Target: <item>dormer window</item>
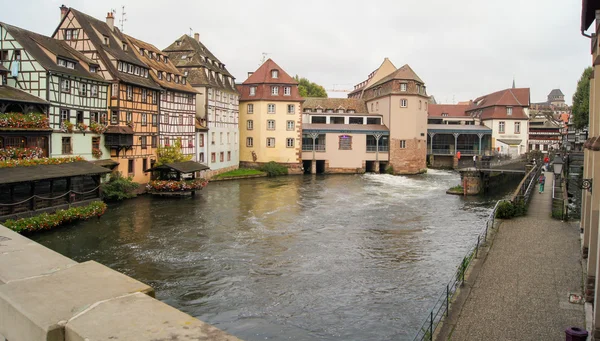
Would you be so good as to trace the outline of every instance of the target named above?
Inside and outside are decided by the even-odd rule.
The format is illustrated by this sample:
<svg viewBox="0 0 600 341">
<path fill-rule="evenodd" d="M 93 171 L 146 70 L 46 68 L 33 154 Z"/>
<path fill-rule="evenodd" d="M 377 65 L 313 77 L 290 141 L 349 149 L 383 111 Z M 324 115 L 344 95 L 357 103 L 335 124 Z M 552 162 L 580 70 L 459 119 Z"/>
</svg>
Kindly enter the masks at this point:
<svg viewBox="0 0 600 341">
<path fill-rule="evenodd" d="M 407 84 L 405 83 L 401 83 L 400 86 L 400 91 L 407 91 Z"/>
<path fill-rule="evenodd" d="M 171 79 L 171 73 L 167 73 L 167 81 L 169 81 L 170 83 Z"/>
<path fill-rule="evenodd" d="M 187 55 L 183 55 L 182 54 L 181 59 L 186 59 L 187 57 Z"/>
<path fill-rule="evenodd" d="M 104 45 L 107 45 L 108 47 L 109 43 L 109 37 L 107 36 L 103 36 L 104 40 L 103 38 L 104 42 Z"/>
<path fill-rule="evenodd" d="M 185 70 L 187 71 L 184 71 L 184 76 L 188 76 L 189 72 L 190 71 Z"/>
<path fill-rule="evenodd" d="M 250 96 L 255 96 L 256 94 L 256 87 L 252 86 L 251 88 L 250 86 L 250 90 L 249 92 Z"/>
<path fill-rule="evenodd" d="M 167 63 L 168 61 L 168 57 L 166 56 L 164 56 L 164 62 Z"/>
<path fill-rule="evenodd" d="M 177 83 L 178 85 L 180 78 L 179 76 L 175 76 L 175 83 Z"/>
<path fill-rule="evenodd" d="M 125 52 L 127 50 L 127 46 L 125 42 L 122 42 L 122 48 Z"/>
<path fill-rule="evenodd" d="M 89 69 L 90 72 L 93 73 L 97 73 L 97 66 L 90 66 Z"/>
<path fill-rule="evenodd" d="M 149 51 L 148 54 L 149 54 L 149 58 L 152 59 L 154 58 L 154 53 L 151 51 Z"/>
<path fill-rule="evenodd" d="M 157 54 L 156 59 L 157 61 L 161 61 L 161 55 L 159 54 Z"/>
<path fill-rule="evenodd" d="M 157 74 L 159 80 L 162 80 L 163 78 L 163 72 L 159 71 Z"/>
<path fill-rule="evenodd" d="M 180 46 L 181 45 L 181 41 L 176 41 L 176 46 Z"/>
<path fill-rule="evenodd" d="M 507 110 L 507 115 L 512 115 L 512 107 L 508 107 L 506 108 Z"/>
<path fill-rule="evenodd" d="M 184 77 L 182 77 L 182 82 L 185 86 L 186 82 L 186 78 Z"/>
<path fill-rule="evenodd" d="M 450 115 L 447 113 L 442 113 L 441 116 L 443 117 L 447 117 Z"/>
<path fill-rule="evenodd" d="M 272 70 L 271 73 L 271 77 L 274 78 L 278 78 L 278 70 Z"/>
<path fill-rule="evenodd" d="M 65 67 L 70 69 L 74 69 L 75 67 L 75 63 L 71 61 L 66 60 L 58 58 L 58 60 L 57 64 L 60 66 Z"/>
<path fill-rule="evenodd" d="M 145 54 L 145 52 L 144 48 L 140 48 L 139 51 L 142 56 L 146 55 Z"/>
</svg>

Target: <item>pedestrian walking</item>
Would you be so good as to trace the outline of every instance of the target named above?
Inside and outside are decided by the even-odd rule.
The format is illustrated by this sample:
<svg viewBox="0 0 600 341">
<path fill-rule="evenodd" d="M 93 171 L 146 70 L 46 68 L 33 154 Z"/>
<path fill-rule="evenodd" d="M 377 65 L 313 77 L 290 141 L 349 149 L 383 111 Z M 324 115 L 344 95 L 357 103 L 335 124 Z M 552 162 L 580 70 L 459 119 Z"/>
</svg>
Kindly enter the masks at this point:
<svg viewBox="0 0 600 341">
<path fill-rule="evenodd" d="M 477 157 L 475 154 L 473 157 L 473 163 L 475 169 L 477 165 Z"/>
<path fill-rule="evenodd" d="M 549 157 L 547 156 L 545 156 L 543 160 L 545 167 L 546 170 L 550 169 L 549 168 Z"/>
<path fill-rule="evenodd" d="M 538 181 L 539 183 L 539 192 L 540 194 L 544 192 L 544 188 L 545 182 L 546 179 L 544 174 L 542 173 L 539 177 Z"/>
</svg>

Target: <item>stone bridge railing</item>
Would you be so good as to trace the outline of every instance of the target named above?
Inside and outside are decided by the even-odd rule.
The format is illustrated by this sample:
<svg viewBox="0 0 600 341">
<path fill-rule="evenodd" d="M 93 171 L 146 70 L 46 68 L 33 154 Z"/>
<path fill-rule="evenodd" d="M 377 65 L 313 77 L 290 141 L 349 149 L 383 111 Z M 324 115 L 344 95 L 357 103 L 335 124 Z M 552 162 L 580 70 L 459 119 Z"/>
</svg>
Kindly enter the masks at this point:
<svg viewBox="0 0 600 341">
<path fill-rule="evenodd" d="M 0 225 L 0 341 L 49 341 L 124 340 L 133 341 L 140 340 L 218 340 L 239 341 L 239 339 L 155 299 L 154 288 L 93 261 L 78 263 Z"/>
</svg>

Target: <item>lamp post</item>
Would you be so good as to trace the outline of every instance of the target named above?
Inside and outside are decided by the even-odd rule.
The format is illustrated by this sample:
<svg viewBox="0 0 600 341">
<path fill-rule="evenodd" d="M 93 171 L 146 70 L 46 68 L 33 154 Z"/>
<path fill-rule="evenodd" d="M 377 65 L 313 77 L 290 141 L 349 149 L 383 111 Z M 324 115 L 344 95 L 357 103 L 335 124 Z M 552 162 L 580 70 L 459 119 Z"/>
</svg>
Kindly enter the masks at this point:
<svg viewBox="0 0 600 341">
<path fill-rule="evenodd" d="M 556 155 L 554 160 L 553 161 L 553 171 L 556 177 L 560 178 L 563 168 L 563 163 L 562 158 L 558 155 Z"/>
</svg>

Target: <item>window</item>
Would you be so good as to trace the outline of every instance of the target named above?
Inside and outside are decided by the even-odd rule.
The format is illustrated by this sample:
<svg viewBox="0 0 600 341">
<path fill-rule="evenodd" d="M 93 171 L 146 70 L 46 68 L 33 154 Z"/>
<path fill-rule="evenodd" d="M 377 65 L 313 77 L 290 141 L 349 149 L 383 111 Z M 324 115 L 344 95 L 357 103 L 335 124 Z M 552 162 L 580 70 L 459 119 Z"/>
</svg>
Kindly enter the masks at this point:
<svg viewBox="0 0 600 341">
<path fill-rule="evenodd" d="M 13 55 L 13 60 L 21 60 L 21 51 L 19 50 L 14 50 Z"/>
<path fill-rule="evenodd" d="M 223 137 L 223 132 L 220 132 L 220 136 L 219 134 L 220 138 L 220 143 L 221 145 L 224 144 Z"/>
<path fill-rule="evenodd" d="M 249 114 L 253 114 L 253 104 L 248 104 L 247 107 L 247 113 Z"/>
<path fill-rule="evenodd" d="M 66 121 L 70 119 L 70 111 L 67 109 L 62 109 L 60 110 L 61 118 L 61 122 L 64 121 Z"/>
<path fill-rule="evenodd" d="M 230 138 L 230 134 L 231 133 L 227 132 L 227 143 L 230 144 L 231 142 Z"/>
<path fill-rule="evenodd" d="M 112 85 L 111 96 L 112 98 L 116 98 L 118 95 L 118 83 L 113 83 Z"/>
<path fill-rule="evenodd" d="M 119 122 L 119 116 L 117 111 L 112 111 L 111 114 L 111 124 L 118 124 Z"/>
<path fill-rule="evenodd" d="M 330 124 L 345 124 L 345 121 L 344 117 L 337 117 L 333 116 L 335 117 L 330 117 Z"/>
<path fill-rule="evenodd" d="M 200 147 L 204 147 L 204 134 L 199 134 L 199 145 Z"/>
<path fill-rule="evenodd" d="M 142 126 L 146 126 L 147 124 L 147 115 L 148 114 L 145 113 L 141 114 L 141 124 Z"/>
<path fill-rule="evenodd" d="M 406 142 L 405 140 L 401 140 L 400 139 L 399 144 L 400 149 L 405 149 L 406 147 Z"/>
<path fill-rule="evenodd" d="M 157 136 L 151 136 L 151 146 L 152 148 L 156 148 L 157 146 Z"/>
<path fill-rule="evenodd" d="M 224 152 L 220 152 L 220 162 L 224 162 Z"/>
<path fill-rule="evenodd" d="M 514 133 L 516 134 L 520 134 L 520 122 L 515 122 L 514 125 Z"/>
<path fill-rule="evenodd" d="M 291 104 L 290 103 L 287 107 L 287 113 L 290 114 L 294 114 L 295 112 L 295 105 Z"/>
<path fill-rule="evenodd" d="M 214 163 L 216 162 L 216 153 L 214 152 L 212 153 L 211 154 L 211 162 Z"/>
<path fill-rule="evenodd" d="M 102 138 L 98 137 L 92 137 L 92 148 L 95 149 L 99 149 L 100 147 L 100 139 Z"/>
<path fill-rule="evenodd" d="M 79 123 L 83 123 L 84 121 L 84 115 L 83 111 L 77 111 L 76 114 L 76 122 Z"/>
<path fill-rule="evenodd" d="M 231 153 L 229 150 L 227 153 L 227 161 L 231 161 Z"/>
<path fill-rule="evenodd" d="M 152 91 L 152 104 L 157 104 L 157 93 L 156 91 Z"/>
<path fill-rule="evenodd" d="M 101 113 L 100 118 L 100 123 L 105 124 L 105 126 L 108 122 L 107 121 L 107 114 L 108 113 L 105 112 Z"/>
<path fill-rule="evenodd" d="M 381 118 L 371 118 L 367 117 L 367 124 L 372 124 L 381 125 Z"/>
<path fill-rule="evenodd" d="M 278 78 L 278 70 L 272 70 L 271 73 L 271 77 L 274 78 Z"/>
<path fill-rule="evenodd" d="M 211 144 L 215 145 L 213 144 L 215 144 L 215 139 L 216 133 L 214 132 L 212 132 L 211 137 Z"/>
<path fill-rule="evenodd" d="M 10 51 L 6 50 L 0 50 L 0 61 L 7 61 L 9 60 L 8 53 Z"/>
<path fill-rule="evenodd" d="M 157 72 L 158 79 L 161 80 L 162 80 L 163 76 L 163 74 L 160 70 L 159 72 Z"/>
<path fill-rule="evenodd" d="M 103 36 L 104 40 L 104 45 L 109 45 L 109 40 L 108 36 Z"/>
<path fill-rule="evenodd" d="M 271 137 L 268 137 L 266 143 L 267 141 L 267 147 L 274 148 L 275 146 L 275 138 Z"/>
<path fill-rule="evenodd" d="M 504 133 L 505 131 L 505 123 L 506 122 L 502 121 L 500 122 L 499 123 L 499 133 Z"/>
<path fill-rule="evenodd" d="M 79 90 L 79 95 L 82 96 L 87 96 L 87 84 L 85 83 L 80 83 Z"/>
<path fill-rule="evenodd" d="M 291 131 L 293 131 L 295 128 L 295 122 L 293 121 L 289 121 L 289 119 L 286 123 L 286 130 Z"/>
<path fill-rule="evenodd" d="M 126 115 L 126 123 L 133 123 L 132 112 L 127 112 Z"/>
<path fill-rule="evenodd" d="M 69 80 L 67 79 L 61 79 L 60 84 L 61 82 L 61 92 L 68 93 L 70 92 L 70 85 L 71 85 Z"/>
<path fill-rule="evenodd" d="M 422 109 L 422 102 L 423 101 L 419 100 L 419 110 Z"/>
<path fill-rule="evenodd" d="M 277 86 L 271 86 L 271 95 L 278 95 L 278 93 L 279 87 Z"/>
<path fill-rule="evenodd" d="M 199 162 L 203 162 L 205 161 L 204 158 L 204 154 L 205 153 L 201 152 L 199 154 Z"/>
<path fill-rule="evenodd" d="M 314 124 L 325 124 L 326 122 L 326 117 L 324 116 L 312 116 L 311 119 L 311 123 Z"/>
<path fill-rule="evenodd" d="M 339 137 L 339 150 L 351 150 L 352 148 L 352 137 L 347 135 L 342 135 L 340 136 Z"/>
<path fill-rule="evenodd" d="M 147 169 L 148 169 L 147 164 L 147 158 L 143 158 L 142 161 L 142 169 L 145 173 Z"/>
<path fill-rule="evenodd" d="M 400 102 L 400 107 L 405 108 L 407 107 L 408 103 L 407 99 L 401 99 Z"/>
<path fill-rule="evenodd" d="M 267 130 L 275 130 L 275 120 L 267 120 Z"/>
<path fill-rule="evenodd" d="M 508 107 L 506 108 L 507 112 L 507 115 L 512 115 L 512 107 Z"/>
<path fill-rule="evenodd" d="M 167 73 L 167 77 L 166 78 L 169 83 L 171 80 L 171 73 Z"/>
<path fill-rule="evenodd" d="M 364 120 L 363 117 L 350 117 L 349 120 L 349 124 L 360 124 L 360 125 L 364 124 Z"/>
<path fill-rule="evenodd" d="M 97 97 L 98 95 L 98 86 L 96 85 L 91 85 L 90 88 L 90 93 L 91 97 Z"/>
<path fill-rule="evenodd" d="M 292 148 L 294 147 L 295 139 L 293 138 L 287 138 L 286 141 L 286 147 L 288 148 Z"/>
<path fill-rule="evenodd" d="M 94 122 L 97 123 L 99 122 L 99 113 L 97 112 L 91 112 L 90 115 L 90 123 Z"/>
<path fill-rule="evenodd" d="M 152 126 L 157 126 L 158 116 L 157 114 L 152 114 Z"/>
<path fill-rule="evenodd" d="M 147 136 L 141 136 L 140 139 L 140 144 L 142 149 L 146 149 L 147 147 Z"/>
<path fill-rule="evenodd" d="M 62 137 L 62 154 L 72 154 L 71 137 Z"/>
<path fill-rule="evenodd" d="M 270 114 L 274 114 L 275 112 L 275 104 L 268 104 L 268 113 Z"/>
<path fill-rule="evenodd" d="M 128 85 L 126 89 L 127 98 L 128 100 L 132 100 L 133 98 L 133 90 L 132 86 Z"/>
<path fill-rule="evenodd" d="M 249 91 L 249 95 L 251 96 L 255 96 L 256 94 L 256 87 L 252 86 L 253 87 L 250 87 Z"/>
<path fill-rule="evenodd" d="M 128 161 L 128 173 L 130 174 L 134 174 L 134 161 L 135 160 L 131 159 L 129 160 Z"/>
<path fill-rule="evenodd" d="M 284 86 L 284 95 L 286 96 L 290 96 L 291 94 L 291 87 L 286 86 L 285 88 Z"/>
<path fill-rule="evenodd" d="M 401 83 L 400 86 L 400 91 L 407 91 L 407 84 L 405 83 Z"/>
<path fill-rule="evenodd" d="M 249 147 L 253 147 L 253 138 L 251 137 L 247 137 L 246 142 L 246 146 Z"/>
<path fill-rule="evenodd" d="M 142 89 L 142 102 L 146 103 L 147 101 L 147 91 L 146 89 Z"/>
</svg>

